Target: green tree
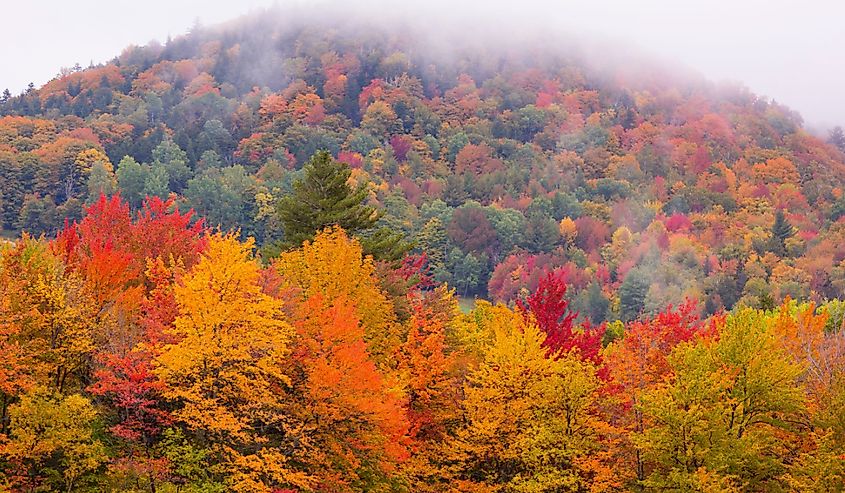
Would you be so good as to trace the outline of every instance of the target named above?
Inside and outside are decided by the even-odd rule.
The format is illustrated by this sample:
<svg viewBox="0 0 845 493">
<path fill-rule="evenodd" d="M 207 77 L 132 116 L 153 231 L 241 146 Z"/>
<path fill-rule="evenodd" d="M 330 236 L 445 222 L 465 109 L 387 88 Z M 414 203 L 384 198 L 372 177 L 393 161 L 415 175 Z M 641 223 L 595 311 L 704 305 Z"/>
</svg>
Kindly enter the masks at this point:
<svg viewBox="0 0 845 493">
<path fill-rule="evenodd" d="M 611 303 L 609 301 L 602 292 L 601 287 L 598 282 L 593 281 L 590 285 L 587 291 L 587 314 L 591 322 L 595 324 L 599 324 L 605 320 Z"/>
<path fill-rule="evenodd" d="M 58 212 L 54 201 L 51 196 L 41 197 L 35 194 L 26 195 L 18 216 L 17 227 L 35 235 L 46 234 L 52 234 L 60 228 Z"/>
<path fill-rule="evenodd" d="M 641 407 L 646 422 L 653 424 L 642 433 L 635 435 L 635 441 L 642 448 L 645 459 L 656 466 L 644 484 L 656 490 L 681 491 L 783 491 L 782 476 L 787 468 L 786 450 L 804 411 L 804 392 L 798 381 L 804 369 L 789 356 L 772 327 L 775 323 L 770 313 L 749 309 L 745 309 L 728 317 L 716 339 L 680 345 L 668 358 L 673 377 L 670 381 L 643 395 Z M 707 484 L 720 486 L 714 489 L 706 489 Z"/>
<path fill-rule="evenodd" d="M 524 245 L 530 252 L 546 252 L 552 250 L 554 246 L 560 239 L 560 233 L 558 223 L 548 216 L 538 213 L 534 213 L 529 216 L 525 225 L 524 236 Z"/>
<path fill-rule="evenodd" d="M 15 154 L 8 152 L 0 152 L 0 196 L 2 196 L 2 201 L 0 201 L 0 219 L 5 227 L 9 228 L 13 227 L 17 219 L 19 211 L 23 203 L 25 194 L 24 190 L 23 173 L 22 167 L 16 158 Z"/>
<path fill-rule="evenodd" d="M 525 243 L 524 235 L 526 231 L 526 220 L 522 212 L 509 208 L 500 209 L 496 208 L 488 208 L 488 215 L 491 223 L 496 231 L 498 239 L 498 250 L 501 257 L 505 256 L 511 252 L 517 245 L 521 245 Z"/>
<path fill-rule="evenodd" d="M 188 166 L 188 159 L 187 155 L 172 139 L 166 138 L 152 151 L 153 161 L 152 166 L 155 171 L 157 166 L 163 167 L 167 174 L 168 191 L 174 191 L 179 192 L 184 188 L 191 175 L 191 170 Z"/>
<path fill-rule="evenodd" d="M 779 209 L 776 213 L 771 235 L 770 240 L 770 251 L 783 258 L 787 254 L 786 241 L 790 238 L 795 235 L 795 231 L 793 227 L 786 218 L 783 210 Z"/>
<path fill-rule="evenodd" d="M 619 289 L 620 307 L 620 318 L 624 321 L 629 321 L 638 317 L 641 313 L 645 304 L 645 300 L 650 284 L 648 276 L 639 269 L 635 269 L 629 272 Z"/>
<path fill-rule="evenodd" d="M 189 180 L 184 196 L 189 206 L 205 219 L 207 224 L 212 227 L 219 227 L 224 231 L 231 230 L 239 227 L 251 234 L 251 212 L 249 206 L 249 193 L 254 182 L 242 166 L 237 165 L 232 167 L 207 169 L 198 176 Z"/>
<path fill-rule="evenodd" d="M 338 225 L 349 233 L 360 238 L 366 253 L 383 260 L 394 260 L 406 252 L 411 246 L 402 241 L 401 235 L 385 228 L 375 229 L 383 213 L 375 208 L 364 204 L 368 193 L 366 185 L 362 184 L 353 189 L 348 182 L 351 172 L 347 164 L 334 160 L 328 151 L 318 151 L 305 166 L 303 178 L 293 182 L 293 192 L 281 199 L 277 205 L 277 215 L 283 227 L 285 236 L 280 246 L 286 249 L 298 247 L 305 241 L 313 239 L 316 233 L 329 226 Z"/>
<path fill-rule="evenodd" d="M 213 150 L 205 150 L 201 155 L 197 167 L 197 171 L 209 169 L 214 168 L 221 168 L 225 165 L 219 154 Z"/>
<path fill-rule="evenodd" d="M 88 190 L 87 203 L 94 203 L 102 195 L 110 196 L 115 194 L 117 190 L 117 184 L 114 173 L 110 169 L 111 166 L 99 161 L 93 164 L 90 173 L 87 184 Z"/>
<path fill-rule="evenodd" d="M 166 198 L 169 194 L 170 189 L 169 182 L 169 177 L 167 169 L 162 165 L 157 165 L 149 166 L 143 165 L 147 170 L 143 189 L 142 198 L 156 196 L 162 198 Z"/>
<path fill-rule="evenodd" d="M 463 296 L 478 292 L 483 284 L 483 280 L 487 272 L 486 264 L 481 257 L 468 253 L 464 254 L 459 248 L 453 247 L 446 260 L 447 268 L 451 274 L 451 285 L 455 286 Z"/>
<path fill-rule="evenodd" d="M 122 196 L 129 203 L 131 207 L 137 209 L 141 207 L 145 196 L 145 190 L 147 178 L 149 174 L 149 167 L 141 165 L 133 158 L 127 155 L 122 158 L 118 165 L 116 173 L 118 185 Z"/>
<path fill-rule="evenodd" d="M 285 247 L 297 247 L 307 240 L 313 239 L 316 232 L 333 225 L 338 225 L 351 234 L 372 229 L 382 214 L 374 208 L 363 204 L 367 196 L 366 186 L 362 184 L 354 189 L 348 184 L 351 171 L 347 165 L 334 160 L 327 151 L 320 151 L 314 155 L 304 167 L 304 177 L 293 184 L 293 193 L 281 199 L 277 206 L 277 212 L 285 233 Z"/>
<path fill-rule="evenodd" d="M 445 228 L 441 220 L 438 216 L 434 216 L 426 222 L 417 235 L 416 240 L 418 250 L 425 253 L 428 259 L 428 262 L 436 279 L 440 279 L 445 273 L 448 242 L 446 235 Z"/>
</svg>

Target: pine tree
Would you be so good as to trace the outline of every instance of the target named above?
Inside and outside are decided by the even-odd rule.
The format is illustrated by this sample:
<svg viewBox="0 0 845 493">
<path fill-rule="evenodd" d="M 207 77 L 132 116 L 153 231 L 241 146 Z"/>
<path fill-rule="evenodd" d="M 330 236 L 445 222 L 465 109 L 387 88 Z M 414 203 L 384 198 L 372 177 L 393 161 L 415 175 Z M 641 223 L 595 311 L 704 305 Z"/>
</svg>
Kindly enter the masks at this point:
<svg viewBox="0 0 845 493">
<path fill-rule="evenodd" d="M 836 126 L 831 130 L 829 134 L 828 143 L 832 144 L 845 153 L 845 134 L 841 126 Z"/>
<path fill-rule="evenodd" d="M 372 229 L 381 215 L 375 208 L 364 205 L 367 194 L 366 186 L 361 185 L 354 189 L 348 184 L 351 171 L 346 164 L 335 161 L 327 151 L 320 151 L 314 155 L 304 167 L 305 176 L 293 184 L 293 193 L 279 201 L 277 212 L 285 232 L 285 247 L 297 247 L 307 240 L 313 239 L 316 232 L 333 225 L 338 225 L 351 234 Z"/>
<path fill-rule="evenodd" d="M 620 316 L 623 321 L 628 321 L 636 319 L 641 313 L 644 307 L 645 299 L 649 289 L 650 282 L 646 275 L 639 270 L 632 270 L 626 277 L 619 289 L 620 307 Z"/>
<path fill-rule="evenodd" d="M 286 249 L 298 247 L 306 240 L 312 240 L 317 232 L 335 224 L 361 240 L 365 252 L 381 260 L 395 261 L 403 256 L 412 246 L 402 241 L 402 235 L 385 228 L 374 229 L 384 212 L 364 204 L 368 193 L 365 183 L 353 189 L 348 182 L 351 172 L 347 164 L 334 160 L 328 151 L 318 151 L 304 167 L 305 177 L 293 183 L 293 193 L 281 199 L 277 206 L 277 213 L 285 232 L 285 238 L 280 246 Z"/>
<path fill-rule="evenodd" d="M 782 210 L 778 210 L 775 216 L 775 221 L 772 230 L 772 235 L 770 241 L 770 251 L 781 257 L 785 257 L 787 253 L 786 246 L 786 241 L 796 233 L 793 227 L 786 218 Z"/>
</svg>

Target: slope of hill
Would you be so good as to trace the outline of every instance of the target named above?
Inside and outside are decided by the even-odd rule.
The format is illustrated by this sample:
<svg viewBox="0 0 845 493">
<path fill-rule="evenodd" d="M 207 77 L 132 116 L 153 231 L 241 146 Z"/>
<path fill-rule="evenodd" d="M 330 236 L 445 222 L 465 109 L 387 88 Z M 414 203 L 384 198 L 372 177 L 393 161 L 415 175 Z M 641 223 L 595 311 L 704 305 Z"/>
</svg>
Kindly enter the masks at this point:
<svg viewBox="0 0 845 493">
<path fill-rule="evenodd" d="M 840 295 L 845 285 L 845 200 L 842 196 L 843 153 L 802 131 L 800 116 L 741 88 L 717 85 L 659 64 L 571 46 L 559 50 L 559 39 L 455 42 L 403 26 L 368 25 L 364 20 L 318 20 L 296 13 L 266 12 L 226 25 L 199 29 L 167 43 L 128 48 L 109 64 L 76 70 L 0 103 L 0 205 L 4 229 L 53 234 L 102 193 L 119 193 L 136 210 L 146 197 L 176 194 L 180 209 L 192 208 L 222 230 L 237 228 L 264 244 L 284 236 L 273 209 L 311 155 L 324 148 L 353 169 L 352 181 L 369 184 L 371 203 L 385 210 L 383 225 L 405 234 L 427 255 L 436 280 L 450 283 L 462 295 L 511 301 L 534 289 L 544 271 L 556 269 L 566 275 L 574 305 L 594 321 L 629 319 L 690 297 L 700 299 L 707 314 L 739 304 L 766 308 L 782 297 L 823 299 Z"/>
<path fill-rule="evenodd" d="M 689 491 L 713 492 L 842 491 L 845 480 L 845 304 L 845 200 L 842 196 L 843 154 L 804 132 L 798 115 L 739 88 L 713 86 L 697 76 L 605 48 L 578 47 L 564 38 L 491 40 L 466 34 L 433 34 L 358 18 L 317 19 L 305 13 L 273 11 L 150 46 L 129 48 L 110 64 L 71 72 L 0 105 L 0 220 L 13 242 L 0 240 L 0 491 L 309 493 L 408 492 L 427 493 Z M 410 256 L 395 232 L 417 243 Z"/>
</svg>

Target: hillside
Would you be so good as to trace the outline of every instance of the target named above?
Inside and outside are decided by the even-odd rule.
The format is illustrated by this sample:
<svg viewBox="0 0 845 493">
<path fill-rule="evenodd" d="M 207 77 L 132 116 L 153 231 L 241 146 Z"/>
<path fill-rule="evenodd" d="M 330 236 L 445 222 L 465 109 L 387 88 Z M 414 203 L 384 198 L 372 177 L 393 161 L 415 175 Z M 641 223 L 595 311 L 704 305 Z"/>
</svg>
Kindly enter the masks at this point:
<svg viewBox="0 0 845 493">
<path fill-rule="evenodd" d="M 137 211 L 147 195 L 165 198 L 175 192 L 180 210 L 194 209 L 209 225 L 238 230 L 263 245 L 285 237 L 273 207 L 301 174 L 302 165 L 321 148 L 352 168 L 352 182 L 369 184 L 369 202 L 386 212 L 380 224 L 403 234 L 427 254 L 435 280 L 457 288 L 458 294 L 511 302 L 536 288 L 544 271 L 556 269 L 566 276 L 574 306 L 594 321 L 634 318 L 688 298 L 699 299 L 706 315 L 735 306 L 769 307 L 782 298 L 821 300 L 841 295 L 845 280 L 842 182 L 845 169 L 843 152 L 803 132 L 799 115 L 740 87 L 718 85 L 672 67 L 610 51 L 602 53 L 560 40 L 540 44 L 528 38 L 505 43 L 432 36 L 406 25 L 312 18 L 303 14 L 270 11 L 221 26 L 200 28 L 166 43 L 128 48 L 110 63 L 67 72 L 41 87 L 3 98 L 0 110 L 0 183 L 3 227 L 12 235 L 19 230 L 54 235 L 68 219 L 77 221 L 101 193 L 118 193 Z"/>
<path fill-rule="evenodd" d="M 843 135 L 828 145 L 802 130 L 800 116 L 741 87 L 714 85 L 696 74 L 611 46 L 547 33 L 484 37 L 480 25 L 429 32 L 399 19 L 274 9 L 157 44 L 128 48 L 109 64 L 75 70 L 0 103 L 0 209 L 4 239 L 0 241 L 0 492 L 241 493 L 405 493 L 840 492 L 845 486 L 845 214 Z"/>
</svg>

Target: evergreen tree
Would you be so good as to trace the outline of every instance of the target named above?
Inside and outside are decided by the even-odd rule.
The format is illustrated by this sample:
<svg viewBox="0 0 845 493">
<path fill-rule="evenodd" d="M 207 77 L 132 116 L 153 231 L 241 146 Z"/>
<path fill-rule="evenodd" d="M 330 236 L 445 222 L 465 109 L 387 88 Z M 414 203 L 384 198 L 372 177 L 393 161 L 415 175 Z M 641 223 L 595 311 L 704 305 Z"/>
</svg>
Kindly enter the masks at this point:
<svg viewBox="0 0 845 493">
<path fill-rule="evenodd" d="M 304 167 L 304 177 L 293 184 L 293 193 L 281 199 L 277 206 L 277 212 L 285 233 L 285 246 L 290 247 L 297 247 L 307 240 L 313 239 L 316 232 L 333 225 L 338 225 L 351 234 L 372 229 L 382 214 L 374 208 L 363 204 L 367 196 L 366 187 L 362 184 L 353 190 L 348 183 L 351 171 L 346 164 L 335 161 L 327 151 L 320 151 L 314 155 Z"/>
<path fill-rule="evenodd" d="M 830 131 L 828 139 L 828 143 L 829 143 L 835 146 L 841 151 L 845 152 L 845 134 L 841 126 L 836 126 Z"/>
<path fill-rule="evenodd" d="M 11 153 L 0 153 L 0 196 L 2 196 L 2 203 L 0 203 L 0 226 L 7 228 L 13 227 L 18 218 L 18 214 L 23 203 L 25 194 L 22 168 L 15 158 L 15 155 Z"/>
<path fill-rule="evenodd" d="M 293 183 L 293 193 L 281 199 L 277 206 L 277 214 L 284 230 L 285 237 L 280 246 L 285 249 L 298 247 L 305 241 L 313 239 L 316 232 L 337 224 L 350 234 L 359 237 L 366 253 L 379 259 L 392 261 L 400 258 L 410 249 L 410 245 L 402 241 L 401 235 L 386 228 L 374 229 L 383 212 L 364 204 L 368 193 L 365 183 L 353 189 L 348 182 L 351 172 L 347 164 L 334 160 L 328 151 L 318 151 L 304 166 L 304 177 Z"/>
<path fill-rule="evenodd" d="M 778 210 L 775 215 L 775 219 L 770 240 L 770 245 L 769 250 L 782 258 L 787 254 L 786 241 L 796 233 L 793 227 L 786 218 L 782 210 Z"/>
<path fill-rule="evenodd" d="M 593 281 L 587 291 L 587 297 L 588 315 L 591 322 L 595 324 L 601 324 L 606 318 L 610 305 L 609 301 L 602 292 L 601 287 L 598 282 Z"/>
<path fill-rule="evenodd" d="M 166 138 L 152 151 L 153 159 L 152 168 L 161 167 L 166 171 L 167 177 L 167 184 L 168 190 L 165 191 L 165 196 L 167 191 L 172 191 L 179 192 L 186 186 L 187 182 L 191 177 L 192 172 L 188 165 L 188 157 L 185 151 L 180 148 L 172 139 Z"/>
<path fill-rule="evenodd" d="M 619 289 L 620 307 L 620 318 L 624 321 L 629 321 L 637 318 L 643 310 L 650 283 L 646 275 L 638 269 L 636 269 L 629 272 Z"/>
</svg>

